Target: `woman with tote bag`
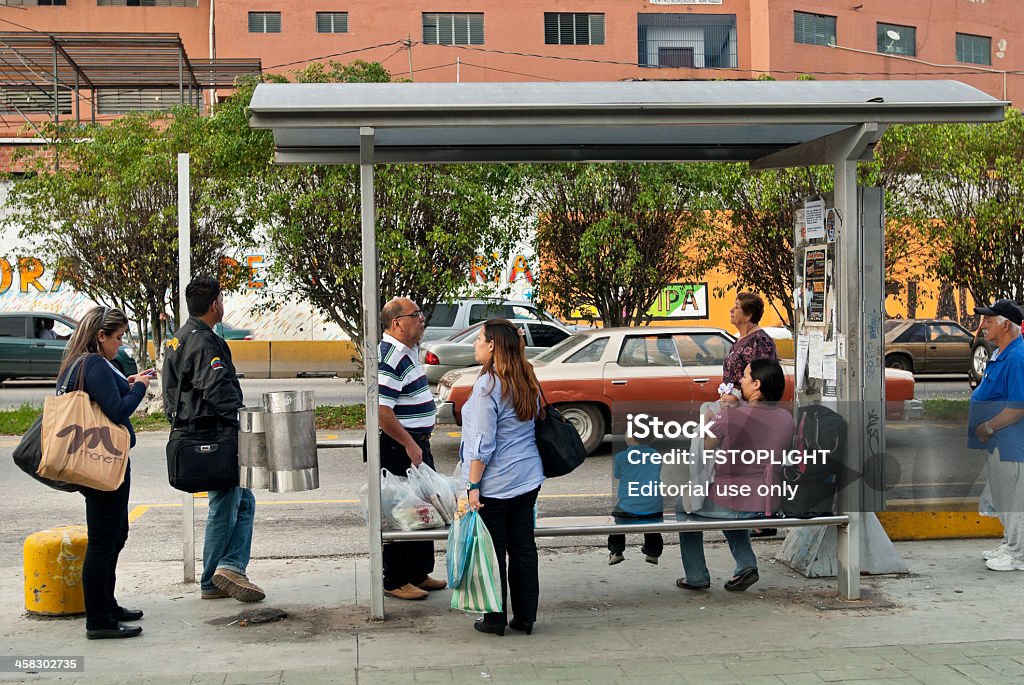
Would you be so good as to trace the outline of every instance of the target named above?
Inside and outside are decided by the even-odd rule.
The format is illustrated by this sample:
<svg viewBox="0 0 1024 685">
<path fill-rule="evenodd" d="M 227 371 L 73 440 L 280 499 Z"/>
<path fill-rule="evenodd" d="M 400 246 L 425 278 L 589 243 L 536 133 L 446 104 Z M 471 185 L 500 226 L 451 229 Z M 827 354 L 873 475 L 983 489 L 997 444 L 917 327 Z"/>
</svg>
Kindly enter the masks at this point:
<svg viewBox="0 0 1024 685">
<path fill-rule="evenodd" d="M 460 450 L 463 481 L 467 483 L 469 508 L 478 513 L 492 539 L 500 575 L 502 610 L 488 612 L 473 627 L 480 632 L 503 635 L 507 626 L 531 635 L 539 599 L 538 557 L 534 534 L 534 510 L 540 487 L 545 478 L 535 435 L 535 423 L 540 407 L 540 385 L 526 356 L 522 330 L 506 319 L 489 319 L 482 327 L 474 343 L 475 359 L 483 366 L 463 411 L 463 429 Z M 513 617 L 509 622 L 506 598 L 510 600 Z"/>
<path fill-rule="evenodd" d="M 134 637 L 142 632 L 141 627 L 124 625 L 123 621 L 135 621 L 142 618 L 142 611 L 122 608 L 115 598 L 116 564 L 128 536 L 128 506 L 131 468 L 129 462 L 122 485 L 113 491 L 103 491 L 85 487 L 79 488 L 85 498 L 88 540 L 82 572 L 86 617 L 87 639 L 101 639 Z M 67 345 L 58 378 L 58 387 L 78 388 L 79 375 L 83 375 L 81 387 L 112 422 L 124 426 L 130 434 L 132 447 L 136 443 L 130 417 L 144 398 L 150 381 L 156 374 L 152 369 L 126 378 L 109 362 L 116 356 L 128 326 L 128 319 L 121 310 L 101 306 L 88 310 Z"/>
</svg>

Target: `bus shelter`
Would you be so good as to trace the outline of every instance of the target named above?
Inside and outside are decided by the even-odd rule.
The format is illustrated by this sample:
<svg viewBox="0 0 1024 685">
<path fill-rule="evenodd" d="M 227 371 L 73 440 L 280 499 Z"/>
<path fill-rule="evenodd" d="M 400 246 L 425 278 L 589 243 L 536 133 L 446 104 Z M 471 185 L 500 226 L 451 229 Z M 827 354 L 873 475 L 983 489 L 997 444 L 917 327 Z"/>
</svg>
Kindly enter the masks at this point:
<svg viewBox="0 0 1024 685">
<path fill-rule="evenodd" d="M 252 97 L 250 126 L 273 131 L 278 164 L 359 164 L 361 172 L 364 358 L 367 436 L 376 436 L 379 431 L 377 381 L 379 318 L 378 257 L 375 232 L 374 171 L 377 164 L 422 163 L 637 162 L 747 162 L 756 169 L 832 164 L 835 173 L 834 208 L 845 220 L 836 237 L 836 326 L 844 341 L 843 357 L 837 361 L 837 403 L 848 425 L 848 469 L 860 474 L 866 462 L 876 465 L 884 440 L 877 416 L 884 416 L 883 310 L 884 248 L 881 221 L 868 222 L 872 229 L 863 231 L 858 200 L 857 162 L 871 159 L 873 148 L 890 124 L 999 122 L 1007 104 L 956 81 L 688 82 L 325 84 L 260 84 Z M 860 598 L 860 553 L 864 514 L 882 509 L 881 496 L 858 478 L 841 488 L 839 509 L 851 518 L 837 538 L 839 592 L 847 599 Z M 383 618 L 382 527 L 379 496 L 380 460 L 378 440 L 368 439 L 369 533 L 372 618 Z"/>
</svg>

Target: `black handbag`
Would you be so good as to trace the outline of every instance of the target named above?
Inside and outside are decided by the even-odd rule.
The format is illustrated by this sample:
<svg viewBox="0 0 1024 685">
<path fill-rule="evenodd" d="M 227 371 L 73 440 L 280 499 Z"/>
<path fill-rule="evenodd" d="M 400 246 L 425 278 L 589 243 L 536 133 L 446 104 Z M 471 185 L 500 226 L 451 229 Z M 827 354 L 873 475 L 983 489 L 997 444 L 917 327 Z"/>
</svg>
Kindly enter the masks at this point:
<svg viewBox="0 0 1024 685">
<path fill-rule="evenodd" d="M 42 457 L 41 430 L 43 415 L 41 412 L 24 435 L 13 452 L 13 458 L 16 465 L 29 476 L 53 489 L 65 492 L 76 492 L 82 489 L 79 485 L 63 481 L 51 479 L 38 475 L 38 470 Z M 71 377 L 77 367 L 87 355 L 81 355 L 70 367 L 65 376 L 65 381 Z M 63 394 L 67 388 L 66 381 L 57 391 L 58 395 Z"/>
<path fill-rule="evenodd" d="M 548 478 L 560 477 L 574 471 L 586 459 L 586 451 L 578 432 L 572 424 L 565 419 L 557 409 L 548 404 L 542 393 L 543 405 L 541 412 L 535 422 L 535 432 L 537 447 L 542 461 L 544 474 Z"/>
<path fill-rule="evenodd" d="M 166 449 L 167 470 L 169 484 L 175 489 L 191 493 L 231 488 L 239 485 L 238 446 L 238 427 L 230 424 L 221 423 L 214 427 L 198 430 L 189 430 L 173 425 Z M 179 382 L 173 414 L 176 418 L 180 407 L 181 390 L 186 379 L 182 378 Z M 180 350 L 183 355 L 187 342 L 187 337 Z"/>
</svg>

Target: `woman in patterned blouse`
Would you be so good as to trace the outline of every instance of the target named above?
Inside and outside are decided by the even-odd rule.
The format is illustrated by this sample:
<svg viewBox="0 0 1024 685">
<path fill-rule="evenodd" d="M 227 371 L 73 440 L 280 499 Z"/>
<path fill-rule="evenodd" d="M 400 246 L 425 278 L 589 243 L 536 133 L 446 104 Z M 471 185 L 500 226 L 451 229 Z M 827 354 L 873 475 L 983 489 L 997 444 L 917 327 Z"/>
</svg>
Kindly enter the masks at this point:
<svg viewBox="0 0 1024 685">
<path fill-rule="evenodd" d="M 748 292 L 742 292 L 737 295 L 734 305 L 730 311 L 730 323 L 737 328 L 739 335 L 724 363 L 723 370 L 723 384 L 731 384 L 732 388 L 723 392 L 720 399 L 724 406 L 736 406 L 740 399 L 740 380 L 747 365 L 754 359 L 770 359 L 778 361 L 777 349 L 774 341 L 758 324 L 764 312 L 764 302 L 759 295 Z"/>
</svg>

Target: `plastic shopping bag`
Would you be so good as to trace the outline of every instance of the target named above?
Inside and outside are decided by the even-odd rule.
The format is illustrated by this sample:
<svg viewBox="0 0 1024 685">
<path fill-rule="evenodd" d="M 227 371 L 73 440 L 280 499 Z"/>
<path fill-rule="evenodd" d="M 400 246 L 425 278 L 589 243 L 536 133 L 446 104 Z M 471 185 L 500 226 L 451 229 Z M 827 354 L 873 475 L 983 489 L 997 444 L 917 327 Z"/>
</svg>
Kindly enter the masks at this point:
<svg viewBox="0 0 1024 685">
<path fill-rule="evenodd" d="M 408 531 L 431 528 L 444 527 L 445 523 L 436 509 L 419 495 L 416 488 L 405 478 L 399 477 L 389 473 L 382 483 L 382 513 L 390 522 L 393 527 L 398 530 Z M 385 494 L 385 483 L 387 483 L 387 494 Z"/>
<path fill-rule="evenodd" d="M 456 501 L 454 481 L 440 475 L 424 462 L 418 466 L 407 469 L 408 481 L 417 491 L 420 497 L 434 506 L 446 525 L 452 523 L 455 517 L 457 503 Z"/>
<path fill-rule="evenodd" d="M 464 580 L 469 563 L 473 544 L 475 540 L 476 519 L 478 515 L 475 511 L 471 511 L 466 515 L 455 519 L 449 531 L 446 558 L 449 588 L 458 588 Z"/>
<path fill-rule="evenodd" d="M 452 588 L 450 608 L 476 613 L 501 612 L 503 607 L 501 581 L 497 558 L 493 545 L 492 539 L 481 517 L 475 512 L 464 517 L 464 524 L 473 528 L 473 539 L 470 546 L 469 559 L 459 586 Z"/>
</svg>

